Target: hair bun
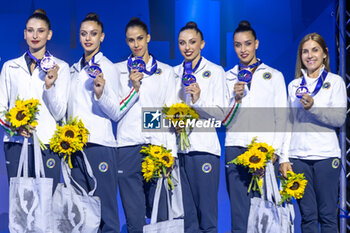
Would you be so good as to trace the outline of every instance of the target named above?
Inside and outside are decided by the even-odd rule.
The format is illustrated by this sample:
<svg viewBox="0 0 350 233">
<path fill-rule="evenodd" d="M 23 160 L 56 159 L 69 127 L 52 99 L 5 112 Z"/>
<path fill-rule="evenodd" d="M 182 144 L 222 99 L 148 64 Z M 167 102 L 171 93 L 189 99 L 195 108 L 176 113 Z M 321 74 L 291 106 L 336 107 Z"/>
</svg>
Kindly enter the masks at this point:
<svg viewBox="0 0 350 233">
<path fill-rule="evenodd" d="M 191 21 L 187 22 L 188 23 L 184 26 L 186 27 L 191 28 L 198 28 L 196 23 L 192 21 Z"/>
<path fill-rule="evenodd" d="M 32 13 L 35 14 L 40 14 L 47 15 L 45 10 L 40 8 L 38 9 L 37 9 Z"/>
<path fill-rule="evenodd" d="M 249 22 L 245 20 L 242 20 L 239 24 L 238 28 L 239 27 L 246 27 L 251 28 L 251 26 Z"/>
<path fill-rule="evenodd" d="M 136 17 L 132 17 L 129 21 L 130 22 L 140 22 L 141 21 L 140 18 Z"/>
<path fill-rule="evenodd" d="M 96 20 L 99 21 L 99 17 L 97 13 L 91 12 L 87 14 L 85 18 L 86 19 Z"/>
</svg>

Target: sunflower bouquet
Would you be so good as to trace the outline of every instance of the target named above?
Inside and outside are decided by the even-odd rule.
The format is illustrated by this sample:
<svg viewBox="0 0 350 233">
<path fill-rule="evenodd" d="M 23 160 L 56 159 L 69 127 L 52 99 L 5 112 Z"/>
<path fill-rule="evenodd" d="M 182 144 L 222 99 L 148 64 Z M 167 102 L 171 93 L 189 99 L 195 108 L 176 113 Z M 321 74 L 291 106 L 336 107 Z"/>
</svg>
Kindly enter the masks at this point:
<svg viewBox="0 0 350 233">
<path fill-rule="evenodd" d="M 40 104 L 38 99 L 34 99 L 32 98 L 28 100 L 24 100 L 17 97 L 17 99 L 15 102 L 15 106 L 11 108 L 7 113 L 7 111 L 3 112 L 5 113 L 6 121 L 10 123 L 10 132 L 9 132 L 11 136 L 15 135 L 19 127 L 23 126 L 30 130 L 30 127 L 35 127 L 39 124 L 38 123 L 36 119 L 36 115 L 39 111 L 38 107 Z"/>
<path fill-rule="evenodd" d="M 171 150 L 168 150 L 162 146 L 152 145 L 148 146 L 143 146 L 140 152 L 148 156 L 143 159 L 142 166 L 142 170 L 144 179 L 148 182 L 153 178 L 159 178 L 163 175 L 167 175 L 168 189 L 175 189 L 171 179 L 175 180 L 170 173 L 173 167 L 175 158 L 171 155 Z"/>
<path fill-rule="evenodd" d="M 50 140 L 50 148 L 53 152 L 57 153 L 64 158 L 65 161 L 68 156 L 68 164 L 72 169 L 71 155 L 77 151 L 83 151 L 83 146 L 87 144 L 89 131 L 85 127 L 82 121 L 77 119 L 77 117 L 73 119 L 71 117 L 67 122 L 63 122 L 61 127 L 58 123 L 54 134 Z"/>
<path fill-rule="evenodd" d="M 181 128 L 181 132 L 177 136 L 180 137 L 180 146 L 182 151 L 190 146 L 190 142 L 188 136 L 190 132 L 192 129 L 191 124 L 188 124 L 188 122 L 194 120 L 199 119 L 199 116 L 194 109 L 188 106 L 187 104 L 183 103 L 178 103 L 174 104 L 169 107 L 165 106 L 162 111 L 165 115 L 165 119 L 166 119 L 170 120 L 172 125 L 177 129 Z M 189 127 L 185 126 L 189 125 Z"/>
<path fill-rule="evenodd" d="M 39 111 L 39 106 L 40 104 L 38 99 L 33 99 L 33 98 L 26 100 L 20 99 L 18 96 L 15 102 L 15 106 L 10 109 L 9 111 L 5 111 L 4 113 L 6 120 L 9 124 L 8 126 L 9 130 L 7 130 L 11 137 L 18 134 L 18 128 L 23 127 L 24 127 L 29 131 L 35 128 L 38 124 L 37 119 L 37 115 Z M 41 149 L 43 150 L 47 149 L 47 147 L 39 140 Z"/>
<path fill-rule="evenodd" d="M 252 188 L 254 192 L 258 190 L 262 194 L 261 186 L 263 182 L 261 177 L 264 173 L 265 168 L 268 161 L 272 159 L 275 151 L 273 147 L 265 143 L 260 143 L 256 142 L 256 136 L 248 146 L 247 151 L 231 161 L 227 164 L 232 164 L 241 165 L 245 167 L 249 168 L 249 173 L 252 173 L 252 178 L 248 190 L 248 194 Z"/>
<path fill-rule="evenodd" d="M 278 204 L 280 205 L 286 201 L 291 201 L 292 196 L 296 199 L 300 199 L 303 197 L 305 189 L 306 186 L 308 181 L 305 178 L 303 173 L 297 174 L 291 171 L 287 171 L 287 178 L 281 177 L 281 181 L 282 189 L 280 192 L 281 196 L 281 202 Z"/>
</svg>

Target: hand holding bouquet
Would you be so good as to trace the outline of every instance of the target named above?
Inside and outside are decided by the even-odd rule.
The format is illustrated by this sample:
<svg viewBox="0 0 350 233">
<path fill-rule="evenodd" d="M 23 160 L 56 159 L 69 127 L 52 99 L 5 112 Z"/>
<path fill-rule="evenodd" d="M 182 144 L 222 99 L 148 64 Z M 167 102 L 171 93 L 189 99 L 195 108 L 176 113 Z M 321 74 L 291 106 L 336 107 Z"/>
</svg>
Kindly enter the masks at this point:
<svg viewBox="0 0 350 233">
<path fill-rule="evenodd" d="M 280 192 L 281 196 L 281 201 L 279 205 L 285 202 L 286 201 L 291 201 L 292 196 L 296 199 L 300 199 L 303 197 L 305 189 L 306 186 L 308 181 L 305 178 L 303 173 L 299 174 L 297 174 L 291 171 L 287 171 L 287 178 L 281 177 L 281 181 L 282 189 Z"/>
<path fill-rule="evenodd" d="M 165 106 L 162 111 L 165 115 L 165 119 L 166 119 L 170 120 L 172 125 L 176 130 L 177 133 L 180 138 L 180 143 L 179 143 L 182 151 L 189 147 L 190 146 L 190 142 L 188 136 L 190 132 L 192 129 L 190 122 L 190 121 L 194 121 L 199 118 L 199 116 L 194 109 L 188 106 L 187 104 L 183 103 L 177 103 L 175 104 L 174 104 L 169 107 Z"/>
<path fill-rule="evenodd" d="M 50 148 L 55 152 L 64 157 L 64 161 L 68 155 L 68 165 L 72 168 L 71 158 L 71 154 L 75 153 L 77 151 L 82 151 L 87 142 L 88 138 L 89 131 L 85 127 L 82 121 L 75 118 L 73 120 L 71 118 L 61 126 L 58 123 L 54 134 L 50 140 Z"/>
<path fill-rule="evenodd" d="M 40 104 L 38 99 L 34 99 L 32 98 L 28 100 L 19 99 L 19 96 L 15 102 L 15 106 L 8 111 L 4 112 L 6 120 L 10 125 L 4 124 L 9 128 L 5 130 L 12 136 L 19 134 L 26 137 L 30 137 L 33 131 L 38 124 L 37 119 L 37 115 L 39 111 L 39 106 Z M 45 145 L 39 140 L 40 146 L 42 150 L 47 149 Z"/>
<path fill-rule="evenodd" d="M 174 186 L 171 179 L 174 179 L 171 174 L 171 170 L 173 169 L 174 161 L 175 160 L 171 153 L 171 150 L 168 150 L 162 146 L 150 145 L 148 146 L 143 146 L 140 152 L 147 155 L 142 163 L 142 170 L 144 179 L 148 182 L 153 178 L 160 178 L 162 175 L 167 178 L 169 190 L 174 188 Z"/>
<path fill-rule="evenodd" d="M 262 181 L 261 176 L 263 176 L 267 162 L 271 160 L 273 156 L 275 151 L 273 147 L 265 143 L 257 143 L 255 137 L 248 146 L 247 151 L 228 163 L 229 164 L 233 163 L 237 165 L 241 165 L 245 167 L 249 168 L 249 173 L 252 173 L 252 178 L 248 190 L 248 194 L 253 187 L 253 191 L 259 190 L 262 195 L 261 185 L 262 187 Z"/>
</svg>

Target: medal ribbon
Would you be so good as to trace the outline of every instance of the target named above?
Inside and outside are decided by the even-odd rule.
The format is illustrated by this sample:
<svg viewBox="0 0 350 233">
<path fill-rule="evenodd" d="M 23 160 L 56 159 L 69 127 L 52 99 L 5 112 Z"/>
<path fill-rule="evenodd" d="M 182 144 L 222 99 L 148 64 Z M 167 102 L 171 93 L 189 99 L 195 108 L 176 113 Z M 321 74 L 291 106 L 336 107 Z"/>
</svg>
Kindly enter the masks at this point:
<svg viewBox="0 0 350 233">
<path fill-rule="evenodd" d="M 95 56 L 100 52 L 98 51 L 91 59 L 92 66 L 93 65 L 97 65 L 99 64 L 95 63 L 95 58 L 94 60 Z M 85 59 L 85 55 L 83 55 L 83 57 L 85 64 L 86 65 L 90 66 L 88 61 Z"/>
<path fill-rule="evenodd" d="M 325 68 L 319 77 L 318 76 L 318 81 L 314 90 L 311 95 L 312 97 L 316 95 L 319 91 L 321 88 L 323 84 L 325 79 L 326 79 L 328 73 L 326 69 Z M 301 81 L 300 86 L 304 86 L 306 85 L 306 81 L 304 76 L 303 75 L 302 82 Z"/>
<path fill-rule="evenodd" d="M 143 74 L 144 73 L 150 76 L 154 74 L 156 72 L 157 68 L 157 64 L 156 60 L 153 55 L 150 54 L 151 57 L 152 55 L 152 62 L 151 69 L 148 71 L 146 68 L 146 63 L 145 65 L 145 69 L 143 70 Z M 133 59 L 132 61 L 132 55 L 130 55 L 128 59 L 127 65 L 128 67 L 129 73 L 132 68 Z M 143 61 L 143 59 L 144 58 L 140 57 L 135 58 Z"/>
<path fill-rule="evenodd" d="M 239 70 L 246 69 L 252 69 L 260 65 L 261 63 L 262 65 L 262 61 L 260 60 L 257 61 L 257 62 L 251 65 L 247 66 L 241 63 L 239 63 Z"/>
<path fill-rule="evenodd" d="M 195 72 L 198 68 L 201 62 L 202 58 L 203 57 L 201 57 L 198 62 L 194 68 L 193 70 L 192 67 L 192 61 L 184 62 L 184 73 L 187 74 L 191 74 Z"/>
<path fill-rule="evenodd" d="M 27 53 L 31 59 L 34 59 L 32 60 L 36 61 L 37 65 L 41 68 L 40 62 L 42 61 L 36 58 L 36 57 L 32 55 L 30 51 L 28 49 Z M 44 57 L 49 57 L 52 55 L 47 51 L 46 50 Z"/>
</svg>

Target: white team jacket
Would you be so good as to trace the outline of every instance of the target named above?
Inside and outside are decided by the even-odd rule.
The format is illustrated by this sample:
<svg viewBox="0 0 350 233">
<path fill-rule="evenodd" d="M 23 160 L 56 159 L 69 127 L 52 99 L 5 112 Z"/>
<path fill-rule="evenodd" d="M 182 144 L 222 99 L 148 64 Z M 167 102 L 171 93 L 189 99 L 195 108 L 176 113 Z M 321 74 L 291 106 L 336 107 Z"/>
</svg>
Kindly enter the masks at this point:
<svg viewBox="0 0 350 233">
<path fill-rule="evenodd" d="M 172 67 L 158 61 L 157 62 L 157 72 L 150 76 L 144 73 L 144 74 L 138 94 L 138 98 L 135 103 L 124 115 L 118 123 L 117 136 L 117 146 L 121 147 L 145 144 L 163 145 L 167 148 L 172 150 L 173 154 L 176 158 L 176 143 L 175 134 L 163 130 L 159 132 L 146 132 L 142 130 L 143 126 L 143 108 L 147 107 L 160 109 L 166 105 L 169 106 L 175 103 L 175 81 Z M 120 72 L 119 96 L 122 100 L 123 103 L 128 101 L 126 97 L 130 96 L 130 89 L 132 88 L 132 84 L 129 78 L 129 73 L 127 65 L 127 61 L 123 61 L 114 65 Z M 146 65 L 147 70 L 149 70 L 152 64 L 152 55 Z"/>
<path fill-rule="evenodd" d="M 255 136 L 258 142 L 264 142 L 274 147 L 276 151 L 276 154 L 280 155 L 285 132 L 285 128 L 287 105 L 287 98 L 285 81 L 282 73 L 262 63 L 257 68 L 253 74 L 250 89 L 245 84 L 245 96 L 244 96 L 236 114 L 227 129 L 226 134 L 225 146 L 237 146 L 246 147 Z M 226 72 L 227 76 L 227 88 L 228 92 L 226 97 L 229 103 L 234 102 L 234 85 L 238 80 L 238 64 L 230 70 Z"/>
<path fill-rule="evenodd" d="M 215 64 L 202 57 L 201 63 L 193 75 L 196 77 L 196 81 L 201 89 L 200 97 L 194 105 L 191 100 L 186 103 L 194 108 L 199 115 L 201 119 L 211 119 L 220 120 L 224 117 L 224 112 L 223 108 L 226 104 L 225 97 L 226 88 L 225 81 L 225 72 L 222 67 Z M 201 130 L 194 128 L 190 135 L 189 134 L 190 146 L 186 151 L 182 151 L 182 153 L 186 153 L 194 151 L 207 152 L 219 156 L 221 155 L 221 148 L 215 128 L 214 127 L 202 132 L 198 132 Z M 176 77 L 177 89 L 176 87 L 177 102 L 185 101 L 184 88 L 182 82 L 182 78 L 184 70 L 183 64 L 174 67 Z"/>
<path fill-rule="evenodd" d="M 23 54 L 21 57 L 5 62 L 2 69 L 0 79 L 0 112 L 7 111 L 15 106 L 16 97 L 27 100 L 31 98 L 38 99 L 41 105 L 39 106 L 38 125 L 36 128 L 38 136 L 44 144 L 49 144 L 49 140 L 56 129 L 56 122 L 62 119 L 66 112 L 70 82 L 69 67 L 67 63 L 55 57 L 54 59 L 59 68 L 58 73 L 58 77 L 54 84 L 50 89 L 46 90 L 45 85 L 45 79 L 46 73 L 37 66 L 33 71 L 32 75 L 30 75 L 27 64 Z M 4 133 L 4 142 L 12 142 L 23 143 L 23 136 L 16 136 L 10 137 L 10 134 Z M 6 124 L 5 116 L 1 114 L 1 121 Z M 5 129 L 8 128 L 5 124 L 1 124 Z"/>
<path fill-rule="evenodd" d="M 339 76 L 329 72 L 324 82 L 322 87 L 317 94 L 313 97 L 314 103 L 312 107 L 308 111 L 304 109 L 300 101 L 295 95 L 296 90 L 302 81 L 302 77 L 294 80 L 288 85 L 290 112 L 290 117 L 288 120 L 288 132 L 286 142 L 283 148 L 284 154 L 283 161 L 287 162 L 288 158 L 311 159 L 309 160 L 325 159 L 333 157 L 341 158 L 341 153 L 338 140 L 336 133 L 335 128 L 342 126 L 346 118 L 347 95 L 344 80 Z M 306 71 L 301 70 L 306 78 L 307 86 L 310 92 L 314 92 L 318 79 L 312 79 L 308 77 Z M 324 71 L 322 67 L 320 74 Z"/>
<path fill-rule="evenodd" d="M 107 59 L 101 52 L 100 52 L 95 55 L 94 62 L 98 64 L 102 70 L 103 76 L 106 81 L 102 97 L 98 101 L 96 98 L 94 92 L 94 80 L 89 77 L 85 69 L 81 69 L 81 59 L 71 67 L 71 89 L 68 104 L 68 117 L 77 117 L 82 120 L 85 126 L 89 130 L 90 136 L 89 134 L 88 142 L 110 147 L 116 147 L 116 143 L 111 119 L 117 120 L 119 112 L 119 99 L 116 94 L 115 94 L 119 87 L 119 72 L 114 66 L 112 62 Z M 113 115 L 109 112 L 104 111 L 103 105 L 112 104 L 110 99 L 114 100 L 114 105 L 118 106 Z M 91 65 L 91 60 L 89 64 Z"/>
</svg>

